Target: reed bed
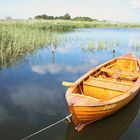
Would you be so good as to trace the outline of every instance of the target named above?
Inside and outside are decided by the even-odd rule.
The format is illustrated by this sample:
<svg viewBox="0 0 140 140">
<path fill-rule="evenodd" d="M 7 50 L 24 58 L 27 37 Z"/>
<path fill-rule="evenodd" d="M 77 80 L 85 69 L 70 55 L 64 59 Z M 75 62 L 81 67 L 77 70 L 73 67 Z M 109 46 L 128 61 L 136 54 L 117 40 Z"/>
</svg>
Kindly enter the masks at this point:
<svg viewBox="0 0 140 140">
<path fill-rule="evenodd" d="M 26 54 L 31 52 L 38 48 L 45 46 L 43 45 L 47 46 L 49 44 L 56 44 L 56 40 L 57 40 L 52 33 L 55 32 L 61 32 L 70 31 L 74 29 L 83 28 L 94 28 L 99 27 L 103 28 L 108 27 L 108 28 L 112 27 L 119 28 L 140 28 L 140 24 L 117 23 L 106 22 L 96 21 L 90 22 L 82 21 L 62 20 L 0 20 L 0 65 L 2 66 L 6 66 L 10 64 L 13 64 L 17 60 L 24 57 Z M 100 44 L 101 49 L 102 48 L 103 44 Z"/>
<path fill-rule="evenodd" d="M 109 22 L 95 21 L 91 22 L 85 21 L 81 21 L 65 20 L 28 20 L 28 24 L 33 25 L 31 26 L 36 27 L 44 30 L 51 31 L 59 31 L 57 32 L 64 31 L 69 31 L 73 29 L 82 28 L 140 28 L 140 24 L 125 23 L 117 22 Z"/>
<path fill-rule="evenodd" d="M 4 21 L 0 21 L 1 24 L 12 25 L 14 25 L 20 27 L 25 26 L 23 27 L 29 28 L 33 28 L 31 29 L 37 28 L 41 30 L 48 31 L 62 32 L 69 31 L 73 29 L 82 28 L 140 28 L 140 24 L 127 23 L 115 22 L 110 22 L 94 21 L 91 22 L 87 21 L 81 21 L 65 20 L 8 20 L 10 21 L 2 20 Z"/>
<path fill-rule="evenodd" d="M 0 65 L 4 67 L 14 63 L 17 60 L 24 57 L 26 54 L 31 52 L 35 50 L 40 47 L 43 47 L 45 43 L 47 45 L 51 43 L 53 39 L 52 34 L 46 31 L 42 30 L 38 28 L 35 28 L 31 26 L 28 26 L 24 23 L 11 23 L 7 22 L 9 23 L 0 23 Z"/>
</svg>

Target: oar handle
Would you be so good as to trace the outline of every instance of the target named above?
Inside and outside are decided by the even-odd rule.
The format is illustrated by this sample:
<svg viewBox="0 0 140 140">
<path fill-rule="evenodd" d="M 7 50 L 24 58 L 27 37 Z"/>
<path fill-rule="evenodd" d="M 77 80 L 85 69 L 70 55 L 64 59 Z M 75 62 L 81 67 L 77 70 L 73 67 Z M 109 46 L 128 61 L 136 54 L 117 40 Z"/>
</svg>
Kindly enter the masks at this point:
<svg viewBox="0 0 140 140">
<path fill-rule="evenodd" d="M 63 81 L 62 84 L 64 86 L 69 87 L 74 86 L 74 83 Z"/>
</svg>

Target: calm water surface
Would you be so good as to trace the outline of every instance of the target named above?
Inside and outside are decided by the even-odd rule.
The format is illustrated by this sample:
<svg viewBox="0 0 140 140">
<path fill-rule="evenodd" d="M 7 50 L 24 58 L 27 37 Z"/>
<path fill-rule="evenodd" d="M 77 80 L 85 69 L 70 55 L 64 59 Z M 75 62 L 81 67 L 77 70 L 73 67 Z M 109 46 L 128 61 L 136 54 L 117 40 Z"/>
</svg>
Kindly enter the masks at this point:
<svg viewBox="0 0 140 140">
<path fill-rule="evenodd" d="M 108 60 L 130 51 L 135 53 L 140 59 L 140 29 L 102 29 L 81 29 L 67 33 L 56 34 L 59 43 L 39 50 L 33 54 L 29 55 L 22 61 L 17 64 L 5 69 L 1 67 L 0 74 L 0 140 L 19 140 L 24 137 L 64 117 L 69 114 L 65 97 L 66 88 L 62 87 L 61 83 L 63 80 L 68 81 L 75 81 L 80 76 L 92 68 Z M 140 113 L 139 109 L 140 105 L 140 96 L 138 95 L 130 104 L 118 112 L 102 120 L 90 125 L 81 132 L 79 133 L 74 130 L 74 126 L 65 122 L 58 125 L 29 139 L 32 140 L 102 140 L 140 140 Z M 115 49 L 116 53 L 114 55 L 111 51 Z"/>
</svg>

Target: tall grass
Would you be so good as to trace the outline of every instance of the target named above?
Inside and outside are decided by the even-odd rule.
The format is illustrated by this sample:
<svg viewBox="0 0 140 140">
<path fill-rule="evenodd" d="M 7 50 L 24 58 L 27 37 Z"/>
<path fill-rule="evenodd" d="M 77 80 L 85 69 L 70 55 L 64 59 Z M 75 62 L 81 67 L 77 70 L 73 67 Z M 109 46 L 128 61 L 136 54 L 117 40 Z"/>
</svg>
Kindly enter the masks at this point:
<svg viewBox="0 0 140 140">
<path fill-rule="evenodd" d="M 33 20 L 33 23 L 32 21 L 28 21 L 28 23 L 34 27 L 36 27 L 44 30 L 51 31 L 68 31 L 73 29 L 82 28 L 140 28 L 140 24 L 125 23 L 117 22 L 107 22 L 95 21 L 91 22 L 85 21 L 80 21 L 64 20 Z"/>
<path fill-rule="evenodd" d="M 73 29 L 82 28 L 140 28 L 140 24 L 127 23 L 115 22 L 107 22 L 95 21 L 91 22 L 85 21 L 81 21 L 65 20 L 12 20 L 8 21 L 4 20 L 6 21 L 0 21 L 1 24 L 6 24 L 11 26 L 12 25 L 16 25 L 17 27 L 21 27 L 23 26 L 27 28 L 31 28 L 34 29 L 34 28 L 45 31 L 53 31 L 58 32 L 65 31 L 69 31 Z"/>
<path fill-rule="evenodd" d="M 52 44 L 50 43 L 56 44 L 55 40 L 56 40 L 53 35 L 52 32 L 58 32 L 71 31 L 72 29 L 83 28 L 87 28 L 106 27 L 114 27 L 135 28 L 139 28 L 140 24 L 117 23 L 106 22 L 92 21 L 94 22 L 81 21 L 61 20 L 46 20 L 48 21 L 42 20 L 1 20 L 0 23 L 0 65 L 2 66 L 6 66 L 10 64 L 12 64 L 18 59 L 23 57 L 28 53 L 29 53 L 42 46 L 45 44 Z M 101 49 L 102 48 L 103 44 L 100 44 Z"/>
<path fill-rule="evenodd" d="M 0 65 L 2 66 L 6 66 L 10 64 L 13 64 L 18 59 L 23 57 L 28 53 L 29 53 L 42 46 L 45 44 L 49 44 L 51 43 L 53 38 L 51 33 L 48 32 L 40 29 L 38 28 L 33 28 L 30 26 L 28 26 L 25 24 L 16 23 L 12 24 L 8 22 L 9 23 L 0 23 Z"/>
</svg>

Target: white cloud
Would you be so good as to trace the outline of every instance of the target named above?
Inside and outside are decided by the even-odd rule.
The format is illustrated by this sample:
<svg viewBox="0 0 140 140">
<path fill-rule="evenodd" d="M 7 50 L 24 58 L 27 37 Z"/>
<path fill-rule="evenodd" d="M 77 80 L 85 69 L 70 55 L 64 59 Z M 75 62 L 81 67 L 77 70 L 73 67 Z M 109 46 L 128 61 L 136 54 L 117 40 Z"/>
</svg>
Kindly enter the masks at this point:
<svg viewBox="0 0 140 140">
<path fill-rule="evenodd" d="M 72 52 L 72 46 L 70 45 L 65 46 L 67 47 L 60 47 L 57 49 L 57 53 L 58 52 L 62 54 L 66 54 L 70 52 L 71 50 Z"/>
<path fill-rule="evenodd" d="M 90 62 L 93 66 L 98 65 L 98 63 L 99 63 L 97 59 L 90 58 L 92 59 L 89 60 Z"/>
<path fill-rule="evenodd" d="M 61 94 L 56 94 L 58 93 L 58 89 L 56 88 L 44 88 L 40 86 L 32 84 L 28 85 L 27 85 L 23 84 L 25 85 L 15 87 L 15 89 L 11 88 L 9 88 L 10 92 L 12 93 L 11 96 L 12 102 L 16 105 L 24 108 L 29 114 L 33 112 L 39 113 L 43 113 L 52 116 L 56 115 L 60 113 L 63 113 L 61 109 L 65 107 L 65 102 L 63 102 L 63 99 Z M 61 102 L 61 104 L 56 104 L 56 101 Z M 0 108 L 0 113 L 1 111 L 1 106 Z M 5 113 L 4 111 L 3 115 Z M 55 96 L 55 100 L 54 98 Z M 1 114 L 0 116 L 1 117 Z M 1 121 L 1 118 L 0 119 Z"/>
<path fill-rule="evenodd" d="M 87 16 L 101 20 L 123 21 L 130 22 L 140 22 L 139 19 L 139 11 L 137 11 L 137 13 L 132 10 L 134 10 L 133 8 L 138 8 L 140 8 L 140 0 L 131 0 L 127 2 L 127 0 L 123 1 L 119 0 L 106 0 L 104 3 L 104 0 L 89 0 L 85 1 L 77 0 L 34 0 L 26 1 L 28 0 L 20 1 L 15 0 L 11 1 L 7 2 L 4 1 L 0 3 L 0 17 L 10 16 L 13 18 L 26 18 L 33 17 L 40 14 L 44 14 L 56 16 L 64 15 L 65 13 L 69 13 L 72 17 L 79 16 Z M 130 6 L 130 1 L 132 5 L 133 9 L 132 7 L 131 9 Z"/>
<path fill-rule="evenodd" d="M 11 117 L 9 116 L 7 111 L 6 108 L 1 105 L 0 106 L 0 122 L 1 122 L 11 119 Z"/>
<path fill-rule="evenodd" d="M 38 65 L 31 66 L 32 71 L 39 74 L 44 74 L 48 72 L 54 74 L 56 74 L 63 71 L 70 73 L 78 73 L 79 71 L 81 72 L 85 72 L 90 69 L 91 65 L 90 63 L 88 64 L 80 65 L 76 66 L 72 65 L 68 65 L 64 67 L 64 66 L 56 64 L 52 64 Z"/>
<path fill-rule="evenodd" d="M 32 71 L 40 74 L 45 74 L 47 72 L 54 74 L 60 72 L 62 69 L 59 65 L 55 64 L 50 64 L 46 65 L 36 65 L 32 66 Z"/>
<path fill-rule="evenodd" d="M 132 0 L 132 8 L 140 8 L 140 0 Z"/>
</svg>

